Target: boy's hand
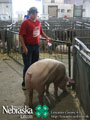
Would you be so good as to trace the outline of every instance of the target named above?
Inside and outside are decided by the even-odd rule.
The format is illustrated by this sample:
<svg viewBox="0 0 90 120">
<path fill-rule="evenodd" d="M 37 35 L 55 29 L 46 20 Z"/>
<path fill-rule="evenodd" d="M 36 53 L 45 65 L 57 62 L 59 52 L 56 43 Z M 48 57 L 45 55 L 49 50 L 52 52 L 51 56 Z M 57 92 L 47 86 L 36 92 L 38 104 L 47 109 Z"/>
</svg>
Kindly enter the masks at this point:
<svg viewBox="0 0 90 120">
<path fill-rule="evenodd" d="M 24 52 L 27 56 L 28 53 L 28 50 L 26 46 L 24 47 L 23 48 L 23 54 Z"/>
<path fill-rule="evenodd" d="M 51 41 L 50 42 L 51 38 L 47 37 L 49 38 L 46 39 L 48 46 L 52 46 Z"/>
<path fill-rule="evenodd" d="M 46 38 L 47 43 L 51 41 L 51 38 L 49 37 Z"/>
</svg>

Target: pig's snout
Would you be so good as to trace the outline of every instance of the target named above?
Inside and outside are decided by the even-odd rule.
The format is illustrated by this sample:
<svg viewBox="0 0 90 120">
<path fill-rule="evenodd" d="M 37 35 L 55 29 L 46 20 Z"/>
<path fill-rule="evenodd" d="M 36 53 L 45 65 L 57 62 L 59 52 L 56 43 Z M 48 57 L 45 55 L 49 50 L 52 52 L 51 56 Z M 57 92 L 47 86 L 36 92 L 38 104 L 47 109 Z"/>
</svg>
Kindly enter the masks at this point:
<svg viewBox="0 0 90 120">
<path fill-rule="evenodd" d="M 68 82 L 67 87 L 72 87 L 73 91 L 75 88 L 75 81 L 74 80 L 69 78 Z"/>
<path fill-rule="evenodd" d="M 66 76 L 65 77 L 65 81 L 72 83 L 74 83 L 76 82 L 72 79 Z"/>
</svg>

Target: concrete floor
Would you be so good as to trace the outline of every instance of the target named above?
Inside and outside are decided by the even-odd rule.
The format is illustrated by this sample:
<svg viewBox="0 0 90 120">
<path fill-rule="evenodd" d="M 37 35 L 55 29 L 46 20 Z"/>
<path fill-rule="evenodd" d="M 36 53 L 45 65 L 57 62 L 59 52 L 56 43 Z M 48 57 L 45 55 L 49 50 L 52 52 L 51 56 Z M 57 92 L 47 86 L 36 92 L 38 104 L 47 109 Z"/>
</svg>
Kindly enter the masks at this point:
<svg viewBox="0 0 90 120">
<path fill-rule="evenodd" d="M 22 120 L 20 119 L 26 120 L 30 120 L 32 119 L 24 118 L 20 118 L 20 115 L 14 114 L 16 115 L 10 114 L 3 114 L 3 106 L 9 106 L 7 107 L 14 106 L 21 106 L 28 105 L 28 95 L 27 90 L 23 91 L 21 86 L 22 80 L 22 75 L 23 67 L 19 65 L 11 59 L 5 55 L 0 54 L 0 120 Z M 62 93 L 61 89 L 59 92 L 59 94 L 60 94 L 58 98 L 59 99 L 55 99 L 54 95 L 53 94 L 53 86 L 51 83 L 50 90 L 50 94 L 48 95 L 44 95 L 44 104 L 46 104 L 49 108 L 49 116 L 45 119 L 50 120 L 55 119 L 50 117 L 53 115 L 55 118 L 55 114 L 53 113 L 52 115 L 52 112 L 59 112 L 59 116 L 62 118 L 56 118 L 56 120 L 67 120 L 67 119 L 62 117 L 63 116 L 67 116 L 68 118 L 69 114 L 71 116 L 70 120 L 76 120 L 72 117 L 75 116 L 81 116 L 81 114 L 84 115 L 80 110 L 78 103 L 76 101 L 76 97 L 72 96 L 71 93 L 72 92 L 69 88 L 67 93 Z M 34 98 L 33 103 L 34 101 L 34 107 L 35 107 L 39 104 L 38 101 L 38 96 L 36 92 L 34 90 Z M 33 116 L 33 120 L 37 120 L 41 118 L 37 118 L 34 114 Z M 83 120 L 78 118 L 77 118 L 77 120 Z M 68 119 L 69 120 L 69 117 Z"/>
</svg>

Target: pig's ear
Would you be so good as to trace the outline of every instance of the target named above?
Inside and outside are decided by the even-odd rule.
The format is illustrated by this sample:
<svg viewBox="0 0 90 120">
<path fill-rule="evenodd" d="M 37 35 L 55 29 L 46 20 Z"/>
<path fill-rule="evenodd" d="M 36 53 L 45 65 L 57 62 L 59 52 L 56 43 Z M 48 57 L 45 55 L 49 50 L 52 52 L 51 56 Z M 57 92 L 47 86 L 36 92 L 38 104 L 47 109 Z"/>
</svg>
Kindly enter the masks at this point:
<svg viewBox="0 0 90 120">
<path fill-rule="evenodd" d="M 28 72 L 27 73 L 30 77 L 31 78 L 32 77 L 32 73 Z"/>
</svg>

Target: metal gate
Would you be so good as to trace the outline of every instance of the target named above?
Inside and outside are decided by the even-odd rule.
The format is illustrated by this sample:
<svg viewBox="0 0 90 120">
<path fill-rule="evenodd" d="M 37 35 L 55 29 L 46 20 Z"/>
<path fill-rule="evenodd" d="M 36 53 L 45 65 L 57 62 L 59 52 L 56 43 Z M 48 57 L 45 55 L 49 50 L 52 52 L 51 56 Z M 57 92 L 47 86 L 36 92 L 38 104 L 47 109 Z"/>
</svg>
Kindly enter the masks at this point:
<svg viewBox="0 0 90 120">
<path fill-rule="evenodd" d="M 81 105 L 83 108 L 87 116 L 88 114 L 90 117 L 90 58 L 89 54 L 90 55 L 90 51 L 81 41 L 76 38 L 75 39 L 74 51 L 73 58 L 73 77 L 75 81 L 76 85 L 75 86 L 75 90 L 80 101 Z M 84 48 L 84 52 L 83 50 Z M 86 54 L 87 52 L 88 54 Z M 85 52 L 86 50 L 86 53 Z"/>
</svg>

